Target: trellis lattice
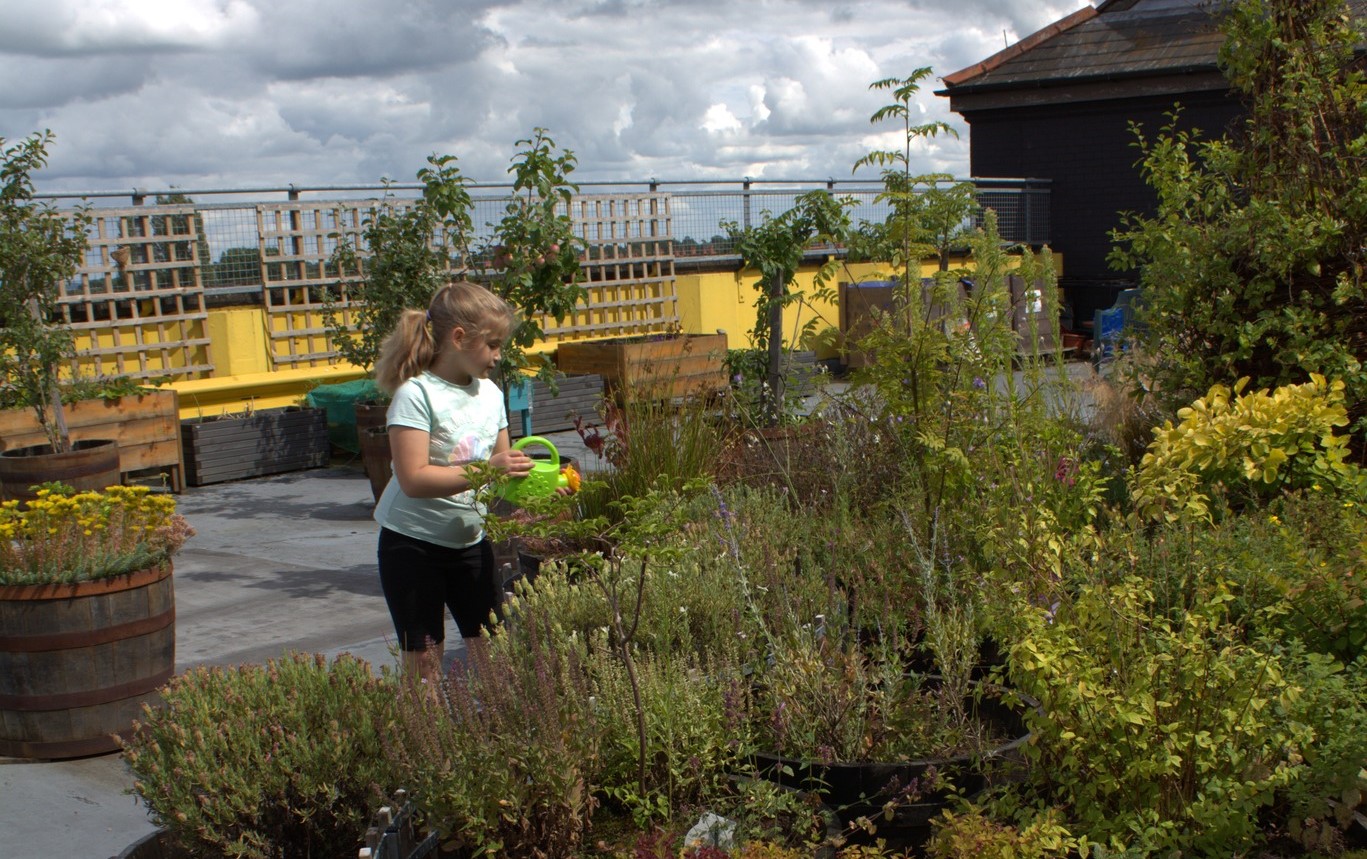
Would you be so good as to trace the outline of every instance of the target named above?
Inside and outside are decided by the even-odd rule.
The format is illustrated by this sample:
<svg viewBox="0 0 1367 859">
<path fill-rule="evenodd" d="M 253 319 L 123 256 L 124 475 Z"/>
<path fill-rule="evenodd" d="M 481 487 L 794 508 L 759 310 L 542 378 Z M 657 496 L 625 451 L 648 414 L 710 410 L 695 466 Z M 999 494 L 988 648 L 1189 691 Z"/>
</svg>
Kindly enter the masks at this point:
<svg viewBox="0 0 1367 859">
<path fill-rule="evenodd" d="M 565 320 L 540 319 L 549 343 L 595 337 L 667 332 L 679 326 L 669 195 L 664 192 L 576 197 L 568 209 L 576 235 L 586 243 L 581 262 L 588 299 Z M 364 223 L 382 205 L 399 211 L 408 203 L 390 198 L 382 201 L 278 204 L 258 206 L 264 298 L 274 359 L 277 364 L 313 366 L 333 361 L 337 354 L 328 339 L 321 311 L 330 298 L 342 324 L 354 330 L 356 306 L 348 289 L 360 276 L 360 271 L 334 272 L 327 262 L 342 235 L 365 251 L 360 236 Z M 472 279 L 482 279 L 484 273 L 472 273 Z"/>
<path fill-rule="evenodd" d="M 119 209 L 92 209 L 87 252 L 74 278 L 64 285 L 59 301 L 60 320 L 85 337 L 85 345 L 72 363 L 73 372 L 98 376 L 124 375 L 141 380 L 159 379 L 184 380 L 210 375 L 215 368 L 210 353 L 201 270 L 209 252 L 200 215 L 189 204 Z"/>
<path fill-rule="evenodd" d="M 557 326 L 553 319 L 542 322 L 551 342 L 609 335 L 616 336 L 667 332 L 678 327 L 679 320 L 669 193 L 648 193 L 575 197 L 570 204 L 570 215 L 577 235 L 586 243 L 587 251 L 581 262 L 588 299 L 581 308 Z"/>
<path fill-rule="evenodd" d="M 359 246 L 364 221 L 373 215 L 380 202 L 374 201 L 295 202 L 257 205 L 256 210 L 262 288 L 272 359 L 279 366 L 318 366 L 330 363 L 338 356 L 328 337 L 323 314 L 324 307 L 331 299 L 344 326 L 355 328 L 354 307 L 347 293 L 348 284 L 359 278 L 359 271 L 339 272 L 328 262 L 342 237 Z"/>
</svg>

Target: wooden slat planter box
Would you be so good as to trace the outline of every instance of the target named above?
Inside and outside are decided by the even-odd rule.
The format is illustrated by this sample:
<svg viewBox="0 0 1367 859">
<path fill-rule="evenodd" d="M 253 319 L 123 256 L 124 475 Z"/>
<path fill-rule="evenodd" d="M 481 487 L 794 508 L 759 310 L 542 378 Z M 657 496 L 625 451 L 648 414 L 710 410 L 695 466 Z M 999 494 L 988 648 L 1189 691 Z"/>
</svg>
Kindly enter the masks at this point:
<svg viewBox="0 0 1367 859">
<path fill-rule="evenodd" d="M 292 408 L 263 410 L 247 416 L 182 421 L 181 431 L 187 482 L 196 486 L 324 466 L 328 465 L 330 452 L 326 411 L 322 409 Z"/>
<path fill-rule="evenodd" d="M 569 375 L 560 379 L 557 396 L 552 396 L 549 387 L 540 380 L 533 380 L 531 431 L 533 435 L 557 432 L 573 428 L 573 416 L 578 415 L 593 423 L 597 422 L 598 408 L 604 394 L 604 378 L 599 374 Z M 510 415 L 510 433 L 514 438 L 522 436 L 521 421 L 517 420 L 515 415 Z"/>
<path fill-rule="evenodd" d="M 815 379 L 819 372 L 817 365 L 816 352 L 809 350 L 797 350 L 785 356 L 786 376 L 789 394 L 807 396 L 816 393 L 816 383 Z"/>
<path fill-rule="evenodd" d="M 64 412 L 72 440 L 115 439 L 120 443 L 120 470 L 124 475 L 155 469 L 166 469 L 171 490 L 178 493 L 185 488 L 177 394 L 173 389 L 149 391 L 112 400 L 92 399 L 65 405 Z M 0 447 L 10 449 L 46 443 L 47 439 L 30 408 L 0 411 Z"/>
<path fill-rule="evenodd" d="M 725 334 L 627 338 L 609 340 L 562 343 L 557 348 L 557 364 L 563 373 L 600 374 L 610 392 L 642 398 L 662 398 L 714 393 L 725 390 L 728 385 L 725 364 L 727 341 Z"/>
</svg>

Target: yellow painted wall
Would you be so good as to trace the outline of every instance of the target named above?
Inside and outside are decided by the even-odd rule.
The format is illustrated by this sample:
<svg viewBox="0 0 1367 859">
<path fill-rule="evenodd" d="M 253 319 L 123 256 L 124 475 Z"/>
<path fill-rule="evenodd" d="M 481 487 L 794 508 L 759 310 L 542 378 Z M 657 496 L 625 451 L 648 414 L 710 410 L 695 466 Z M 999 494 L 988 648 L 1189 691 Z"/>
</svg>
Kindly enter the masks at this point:
<svg viewBox="0 0 1367 859">
<path fill-rule="evenodd" d="M 718 271 L 679 275 L 678 280 L 679 307 L 684 330 L 693 333 L 712 333 L 721 329 L 727 333 L 729 349 L 753 347 L 752 333 L 757 321 L 755 302 L 760 292 L 760 273 L 752 268 L 739 271 Z M 818 290 L 815 281 L 819 266 L 812 262 L 801 269 L 796 278 L 796 288 L 809 297 L 805 302 L 796 302 L 784 311 L 784 342 L 792 346 L 800 337 L 809 320 L 815 320 L 813 342 L 794 344 L 799 348 L 812 348 L 821 359 L 835 357 L 837 353 L 835 334 L 839 330 L 838 283 L 854 283 L 891 277 L 885 267 L 867 263 L 842 265 L 828 283 L 829 301 L 815 297 Z M 922 276 L 932 276 L 938 264 L 927 261 L 922 267 Z"/>
<path fill-rule="evenodd" d="M 269 372 L 271 368 L 269 345 L 266 336 L 266 321 L 263 309 L 258 307 L 214 309 L 209 311 L 206 326 L 211 342 L 210 347 L 218 375 L 227 376 Z"/>
</svg>

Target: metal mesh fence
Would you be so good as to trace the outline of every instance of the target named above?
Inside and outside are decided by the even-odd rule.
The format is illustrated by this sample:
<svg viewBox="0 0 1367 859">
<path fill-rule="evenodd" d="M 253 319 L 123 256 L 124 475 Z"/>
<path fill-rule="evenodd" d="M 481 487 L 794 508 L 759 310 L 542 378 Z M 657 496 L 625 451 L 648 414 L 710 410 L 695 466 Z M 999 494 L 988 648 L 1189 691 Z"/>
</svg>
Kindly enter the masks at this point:
<svg viewBox="0 0 1367 859">
<path fill-rule="evenodd" d="M 337 270 L 330 258 L 343 236 L 364 251 L 361 232 L 378 207 L 403 208 L 418 196 L 420 185 L 362 188 L 264 189 L 236 202 L 205 202 L 217 194 L 246 197 L 246 192 L 183 191 L 157 196 L 157 205 L 142 205 L 148 195 L 136 192 L 130 208 L 114 193 L 68 195 L 96 200 L 90 252 L 62 298 L 64 322 L 88 331 L 92 346 L 82 358 L 92 371 L 193 378 L 214 370 L 205 324 L 207 306 L 248 302 L 265 307 L 273 360 L 278 364 L 318 366 L 336 358 L 321 311 L 329 300 L 348 308 L 347 285 L 361 273 Z M 678 324 L 675 261 L 736 263 L 728 226 L 755 226 L 792 209 L 802 195 L 817 189 L 854 199 L 853 222 L 883 222 L 892 210 L 875 183 L 746 181 L 703 185 L 659 182 L 584 185 L 567 209 L 586 248 L 582 263 L 589 301 L 562 324 L 544 323 L 554 341 L 594 335 L 648 333 Z M 1004 240 L 1038 245 L 1048 242 L 1048 182 L 1020 180 L 983 180 L 977 186 L 979 204 L 996 210 Z M 511 199 L 508 186 L 477 186 L 474 201 L 475 247 L 488 244 Z"/>
<path fill-rule="evenodd" d="M 286 265 L 302 253 L 315 260 L 327 258 L 336 243 L 329 233 L 359 231 L 360 220 L 385 194 L 400 202 L 418 197 L 419 185 L 390 185 L 325 188 L 260 189 L 253 198 L 237 202 L 205 202 L 217 195 L 247 196 L 244 192 L 209 189 L 176 192 L 191 200 L 200 218 L 208 255 L 201 255 L 202 281 L 207 295 L 250 294 L 275 281 L 336 276 L 320 269 L 285 272 Z M 735 249 L 723 225 L 729 222 L 744 227 L 787 212 L 803 194 L 819 188 L 857 200 L 850 213 L 855 223 L 885 221 L 891 210 L 889 204 L 877 199 L 881 188 L 877 183 L 833 180 L 774 182 L 734 180 L 709 183 L 663 182 L 583 184 L 580 191 L 586 195 L 616 193 L 621 189 L 667 190 L 671 201 L 673 247 L 676 258 L 692 262 L 733 256 Z M 975 181 L 979 206 L 994 208 L 1003 240 L 1037 246 L 1050 242 L 1048 180 L 980 179 Z M 272 232 L 273 225 L 261 220 L 261 209 L 270 208 L 276 217 L 288 216 L 290 202 L 265 202 L 288 195 L 290 200 L 308 199 L 309 205 L 299 207 L 301 217 L 318 219 L 302 226 L 312 228 L 318 238 L 316 247 L 298 248 L 262 240 L 262 231 Z M 509 186 L 475 186 L 473 217 L 476 243 L 489 240 L 509 201 Z M 38 195 L 58 199 L 129 197 L 128 193 L 95 192 Z M 133 196 L 135 202 L 150 194 L 139 192 Z"/>
</svg>

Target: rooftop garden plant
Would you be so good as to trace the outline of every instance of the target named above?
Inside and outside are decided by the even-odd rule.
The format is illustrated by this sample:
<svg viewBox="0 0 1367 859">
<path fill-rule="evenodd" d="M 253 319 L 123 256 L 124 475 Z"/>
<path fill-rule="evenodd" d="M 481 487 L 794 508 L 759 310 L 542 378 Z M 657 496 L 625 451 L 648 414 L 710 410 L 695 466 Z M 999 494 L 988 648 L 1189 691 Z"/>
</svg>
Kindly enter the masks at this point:
<svg viewBox="0 0 1367 859">
<path fill-rule="evenodd" d="M 86 232 L 90 219 L 84 207 L 72 213 L 58 212 L 53 205 L 34 201 L 34 175 L 45 166 L 54 135 L 47 130 L 14 143 L 0 137 L 0 285 L 0 369 L 19 400 L 33 410 L 54 454 L 65 452 L 70 446 L 59 387 L 62 367 L 75 355 L 71 328 L 59 323 L 58 302 L 64 284 L 76 273 L 88 243 Z"/>
<path fill-rule="evenodd" d="M 145 486 L 112 486 L 101 492 L 74 492 L 65 487 L 51 486 L 39 490 L 36 500 L 0 502 L 0 584 L 17 585 L 70 583 L 108 578 L 163 563 L 177 552 L 194 531 L 177 512 L 173 496 L 153 493 Z"/>
<path fill-rule="evenodd" d="M 1342 381 L 1356 459 L 1367 454 L 1367 300 L 1362 247 L 1367 246 L 1367 221 L 1355 214 L 1367 207 L 1367 189 L 1358 181 L 1367 141 L 1367 78 L 1360 62 L 1363 22 L 1360 12 L 1339 0 L 1306 4 L 1245 0 L 1223 10 L 1220 64 L 1234 96 L 1248 109 L 1231 134 L 1215 138 L 1177 129 L 1178 112 L 1157 132 L 1134 128 L 1141 174 L 1158 197 L 1153 214 L 1129 213 L 1114 235 L 1113 267 L 1139 270 L 1143 299 L 1141 341 L 1152 361 L 1157 393 L 1172 411 L 1216 385 L 1247 376 L 1255 389 L 1303 382 L 1309 372 Z"/>
<path fill-rule="evenodd" d="M 808 248 L 825 245 L 829 248 L 846 242 L 850 229 L 848 211 L 856 202 L 851 198 L 836 199 L 826 191 L 815 191 L 802 195 L 789 210 L 777 216 L 764 211 L 761 225 L 742 228 L 734 221 L 721 224 L 733 241 L 744 267 L 757 269 L 761 277 L 756 282 L 755 323 L 750 332 L 751 349 L 735 351 L 730 360 L 733 369 L 740 377 L 738 389 L 755 388 L 759 392 L 754 405 L 764 426 L 776 426 L 791 416 L 786 393 L 783 318 L 786 309 L 796 305 L 810 310 L 814 301 L 833 302 L 834 292 L 829 283 L 843 262 L 834 254 L 829 254 L 815 276 L 814 290 L 810 294 L 792 287 Z M 823 317 L 813 312 L 800 330 L 787 338 L 790 347 L 814 335 Z"/>
<path fill-rule="evenodd" d="M 581 240 L 574 235 L 567 208 L 575 186 L 567 179 L 577 163 L 572 152 L 559 150 L 545 129 L 535 128 L 531 137 L 515 142 L 518 148 L 508 172 L 513 174 L 513 195 L 500 222 L 488 225 L 490 238 L 482 243 L 473 220 L 474 204 L 467 177 L 461 172 L 455 155 L 432 155 L 416 176 L 423 185 L 421 196 L 410 204 L 387 194 L 364 221 L 358 242 L 339 234 L 328 268 L 338 276 L 359 275 L 342 287 L 354 306 L 345 313 L 335 300 L 325 305 L 324 316 L 332 343 L 342 357 L 368 372 L 373 367 L 384 339 L 392 331 L 403 309 L 427 307 L 434 292 L 451 279 L 462 278 L 483 283 L 519 310 L 519 320 L 502 353 L 500 374 L 506 386 L 516 373 L 535 365 L 548 377 L 554 374 L 548 362 L 534 361 L 527 351 L 544 337 L 540 316 L 564 319 L 585 295 L 579 283 Z"/>
</svg>

